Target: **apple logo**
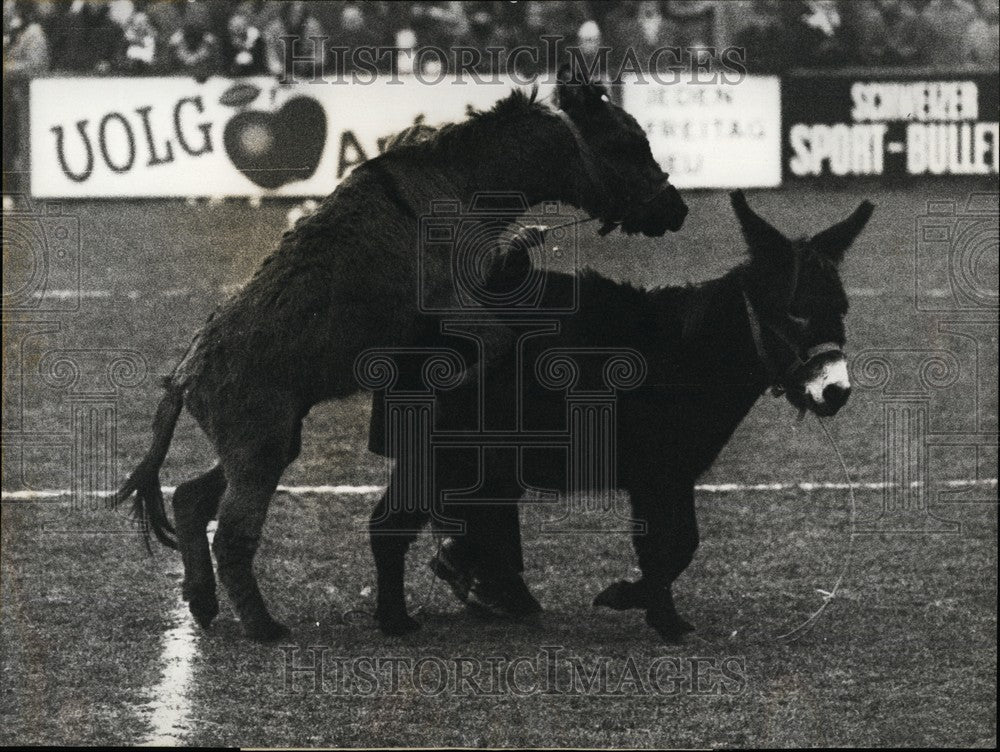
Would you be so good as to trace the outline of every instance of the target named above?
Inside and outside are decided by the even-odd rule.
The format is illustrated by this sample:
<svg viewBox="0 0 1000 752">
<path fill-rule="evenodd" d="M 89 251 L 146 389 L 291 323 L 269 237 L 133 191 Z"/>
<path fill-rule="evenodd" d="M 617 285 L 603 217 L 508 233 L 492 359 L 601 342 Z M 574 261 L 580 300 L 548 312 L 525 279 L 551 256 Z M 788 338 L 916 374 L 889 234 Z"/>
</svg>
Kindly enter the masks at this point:
<svg viewBox="0 0 1000 752">
<path fill-rule="evenodd" d="M 274 189 L 291 182 L 307 179 L 313 175 L 319 163 L 326 140 L 326 115 L 321 105 L 314 98 L 298 95 L 290 98 L 277 111 L 242 109 L 227 122 L 223 135 L 224 148 L 232 163 L 255 184 L 266 189 Z M 257 99 L 261 89 L 249 83 L 237 83 L 220 97 L 220 104 L 242 108 Z"/>
</svg>

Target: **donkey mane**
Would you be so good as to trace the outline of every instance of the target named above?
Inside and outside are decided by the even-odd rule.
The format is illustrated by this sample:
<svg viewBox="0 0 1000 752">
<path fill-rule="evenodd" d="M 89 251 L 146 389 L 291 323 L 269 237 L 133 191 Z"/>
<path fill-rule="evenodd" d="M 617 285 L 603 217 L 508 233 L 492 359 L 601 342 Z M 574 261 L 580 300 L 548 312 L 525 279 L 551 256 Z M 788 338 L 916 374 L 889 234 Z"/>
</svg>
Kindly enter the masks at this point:
<svg viewBox="0 0 1000 752">
<path fill-rule="evenodd" d="M 444 125 L 417 142 L 408 142 L 389 150 L 373 160 L 389 159 L 417 154 L 438 157 L 443 153 L 450 153 L 494 136 L 497 127 L 534 114 L 548 112 L 548 107 L 538 100 L 538 88 L 536 84 L 528 93 L 516 88 L 507 96 L 497 102 L 489 109 L 471 111 L 464 120 Z"/>
<path fill-rule="evenodd" d="M 363 190 L 355 191 L 351 199 L 346 198 L 353 182 L 366 179 L 376 181 L 383 194 L 394 206 L 398 214 L 411 220 L 417 220 L 417 205 L 442 196 L 442 180 L 447 182 L 456 165 L 463 165 L 463 171 L 471 171 L 477 165 L 470 157 L 479 146 L 496 142 L 500 130 L 513 131 L 511 125 L 534 115 L 551 114 L 551 110 L 537 98 L 538 86 L 533 86 L 529 93 L 516 88 L 488 109 L 470 112 L 465 119 L 435 128 L 419 122 L 398 133 L 388 141 L 384 152 L 359 165 L 335 193 L 341 197 L 341 202 L 333 206 L 328 198 L 317 211 L 298 222 L 296 226 L 285 231 L 277 249 L 279 253 L 312 240 L 325 242 L 338 213 L 357 202 L 369 200 L 370 194 Z"/>
</svg>

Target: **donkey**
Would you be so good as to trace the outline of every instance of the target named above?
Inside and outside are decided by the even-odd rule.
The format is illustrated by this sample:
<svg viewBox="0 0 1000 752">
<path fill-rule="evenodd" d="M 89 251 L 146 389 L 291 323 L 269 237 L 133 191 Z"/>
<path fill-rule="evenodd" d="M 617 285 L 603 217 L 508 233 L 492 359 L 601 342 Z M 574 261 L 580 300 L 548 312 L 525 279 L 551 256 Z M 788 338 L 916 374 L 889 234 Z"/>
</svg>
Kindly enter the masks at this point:
<svg viewBox="0 0 1000 752">
<path fill-rule="evenodd" d="M 316 402 L 349 396 L 360 389 L 353 370 L 357 355 L 370 346 L 399 347 L 419 343 L 427 330 L 418 300 L 447 308 L 455 298 L 449 245 L 426 245 L 418 259 L 420 219 L 434 199 L 454 199 L 465 204 L 478 192 L 516 192 L 529 205 L 553 200 L 576 206 L 613 228 L 655 236 L 680 228 L 688 208 L 653 158 L 645 134 L 637 122 L 609 100 L 603 88 L 584 79 L 561 77 L 556 88 L 558 110 L 517 91 L 491 109 L 389 151 L 357 168 L 315 211 L 291 228 L 241 291 L 219 306 L 196 335 L 188 351 L 164 383 L 166 392 L 156 410 L 151 448 L 114 497 L 119 502 L 134 496 L 133 512 L 162 544 L 181 550 L 184 566 L 183 594 L 197 622 L 207 628 L 219 611 L 211 556 L 214 551 L 220 577 L 250 638 L 267 641 L 284 637 L 288 632 L 268 611 L 251 568 L 270 501 L 283 472 L 300 452 L 302 420 Z M 185 406 L 212 443 L 219 463 L 205 474 L 181 484 L 173 495 L 174 527 L 166 516 L 159 478 L 177 420 Z M 217 516 L 219 525 L 210 551 L 207 522 Z"/>
<path fill-rule="evenodd" d="M 630 350 L 647 372 L 642 383 L 617 395 L 617 486 L 630 494 L 633 519 L 646 527 L 632 537 L 642 575 L 637 582 L 617 582 L 598 595 L 594 604 L 617 609 L 645 608 L 647 623 L 669 642 L 694 628 L 675 610 L 671 586 L 691 561 L 699 542 L 694 503 L 695 482 L 710 466 L 756 400 L 769 387 L 800 409 L 822 416 L 833 416 L 847 401 L 850 389 L 844 354 L 844 317 L 849 306 L 837 269 L 845 253 L 870 218 L 874 205 L 865 201 L 849 218 L 807 239 L 790 240 L 751 210 L 742 192 L 734 192 L 731 203 L 749 248 L 749 260 L 717 279 L 699 285 L 643 290 L 584 271 L 578 279 L 579 309 L 561 320 L 559 333 L 523 338 L 517 355 L 491 369 L 490 378 L 512 386 L 495 390 L 500 394 L 521 394 L 521 404 L 490 405 L 498 413 L 519 411 L 525 433 L 566 431 L 566 396 L 546 373 L 545 358 L 562 353 Z M 567 489 L 566 460 L 557 448 L 523 448 L 521 454 L 489 450 L 478 453 L 461 447 L 435 459 L 435 500 L 448 489 L 473 489 L 483 502 L 438 506 L 446 517 L 466 523 L 466 537 L 452 539 L 451 555 L 479 561 L 480 571 L 518 571 L 518 563 L 489 560 L 505 546 L 496 538 L 517 533 L 517 501 L 524 488 Z M 377 618 L 383 631 L 404 633 L 419 626 L 406 612 L 402 584 L 403 557 L 414 536 L 397 535 L 398 531 L 417 530 L 427 521 L 429 505 L 386 503 L 400 491 L 391 485 L 372 517 L 371 540 L 378 572 Z M 454 425 L 455 416 L 476 415 L 478 392 L 472 384 L 439 393 L 436 405 L 443 423 Z M 516 288 L 532 265 L 523 248 L 512 258 L 503 259 L 491 279 L 497 290 Z M 606 388 L 604 367 L 583 358 L 574 382 L 578 390 Z M 552 301 L 571 300 L 573 277 L 545 271 L 545 297 Z M 406 484 L 398 468 L 390 484 Z M 519 542 L 507 546 L 519 560 Z"/>
</svg>

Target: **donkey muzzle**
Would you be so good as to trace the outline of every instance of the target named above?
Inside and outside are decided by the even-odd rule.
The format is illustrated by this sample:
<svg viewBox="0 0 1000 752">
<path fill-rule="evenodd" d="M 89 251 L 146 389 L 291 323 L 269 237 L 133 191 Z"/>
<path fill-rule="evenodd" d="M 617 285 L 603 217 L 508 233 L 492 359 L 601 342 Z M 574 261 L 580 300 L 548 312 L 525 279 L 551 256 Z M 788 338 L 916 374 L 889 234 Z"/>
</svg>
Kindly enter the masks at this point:
<svg viewBox="0 0 1000 752">
<path fill-rule="evenodd" d="M 662 236 L 667 231 L 676 232 L 682 227 L 688 213 L 688 207 L 676 188 L 669 183 L 665 183 L 662 188 L 647 200 L 626 212 L 621 224 L 621 229 L 628 234 L 640 233 L 652 237 Z"/>
<path fill-rule="evenodd" d="M 807 358 L 806 362 L 795 371 L 793 382 L 788 389 L 789 400 L 801 408 L 808 409 L 820 416 L 827 417 L 834 415 L 846 404 L 851 392 L 851 388 L 846 359 L 843 352 L 834 345 L 827 345 L 823 351 Z"/>
</svg>

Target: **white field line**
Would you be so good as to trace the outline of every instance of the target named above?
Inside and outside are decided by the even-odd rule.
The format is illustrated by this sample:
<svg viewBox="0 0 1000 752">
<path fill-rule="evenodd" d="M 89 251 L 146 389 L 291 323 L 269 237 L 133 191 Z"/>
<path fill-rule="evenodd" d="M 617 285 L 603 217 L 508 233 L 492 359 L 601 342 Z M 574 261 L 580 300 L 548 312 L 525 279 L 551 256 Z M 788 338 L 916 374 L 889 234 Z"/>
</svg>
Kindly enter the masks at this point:
<svg viewBox="0 0 1000 752">
<path fill-rule="evenodd" d="M 698 484 L 695 491 L 718 494 L 748 492 L 796 490 L 806 492 L 821 490 L 856 490 L 877 491 L 892 488 L 902 488 L 901 484 L 881 482 L 860 482 L 851 484 L 846 482 L 777 482 L 756 484 L 732 483 Z M 366 495 L 384 492 L 385 485 L 312 485 L 293 486 L 279 485 L 278 491 L 292 494 L 329 496 L 350 495 Z M 2 491 L 2 501 L 24 501 L 53 500 L 72 497 L 73 493 L 70 489 L 38 489 L 40 490 Z M 997 488 L 998 478 L 981 479 L 953 479 L 926 484 L 932 487 L 940 487 L 954 489 L 980 487 Z M 924 486 L 923 481 L 914 481 L 907 485 L 910 489 Z M 96 492 L 89 495 L 101 498 L 109 496 L 109 492 Z M 167 493 L 172 493 L 176 487 L 164 486 L 162 490 Z"/>
<path fill-rule="evenodd" d="M 164 633 L 161 643 L 160 663 L 162 669 L 159 681 L 147 690 L 148 702 L 140 708 L 151 712 L 149 717 L 150 733 L 140 742 L 140 746 L 183 746 L 185 736 L 190 732 L 191 700 L 189 692 L 193 684 L 194 661 L 197 654 L 196 627 L 186 603 L 179 596 L 168 617 L 175 624 Z M 173 573 L 182 574 L 181 564 L 174 558 Z M 216 527 L 214 522 L 209 525 L 208 534 L 210 544 Z"/>
<path fill-rule="evenodd" d="M 191 708 L 191 702 L 188 692 L 192 684 L 194 658 L 197 652 L 194 622 L 186 603 L 179 599 L 168 616 L 176 624 L 163 634 L 160 658 L 162 669 L 160 680 L 147 690 L 150 701 L 142 708 L 152 710 L 148 720 L 151 730 L 147 737 L 140 742 L 140 746 L 181 746 L 187 731 Z"/>
</svg>

